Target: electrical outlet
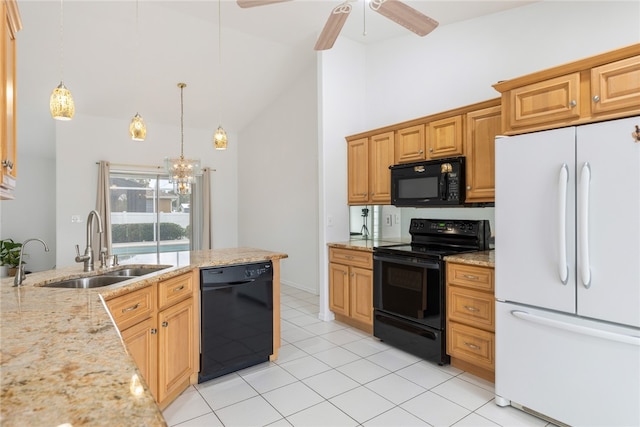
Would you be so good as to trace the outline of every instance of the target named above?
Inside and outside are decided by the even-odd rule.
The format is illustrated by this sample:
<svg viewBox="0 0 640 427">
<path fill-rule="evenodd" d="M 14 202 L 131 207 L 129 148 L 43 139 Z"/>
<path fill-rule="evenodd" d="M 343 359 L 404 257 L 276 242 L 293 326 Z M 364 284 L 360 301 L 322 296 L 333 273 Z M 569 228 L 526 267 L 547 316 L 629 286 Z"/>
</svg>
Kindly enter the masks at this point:
<svg viewBox="0 0 640 427">
<path fill-rule="evenodd" d="M 400 224 L 400 216 L 399 214 L 395 214 L 395 223 L 396 225 Z"/>
<path fill-rule="evenodd" d="M 80 215 L 72 215 L 71 218 L 71 222 L 74 223 L 78 223 L 82 222 L 81 217 Z"/>
<path fill-rule="evenodd" d="M 332 215 L 328 215 L 327 218 L 327 226 L 329 227 L 333 227 L 334 223 L 334 219 Z"/>
<path fill-rule="evenodd" d="M 392 215 L 390 214 L 385 216 L 385 222 L 387 226 L 392 226 Z"/>
</svg>

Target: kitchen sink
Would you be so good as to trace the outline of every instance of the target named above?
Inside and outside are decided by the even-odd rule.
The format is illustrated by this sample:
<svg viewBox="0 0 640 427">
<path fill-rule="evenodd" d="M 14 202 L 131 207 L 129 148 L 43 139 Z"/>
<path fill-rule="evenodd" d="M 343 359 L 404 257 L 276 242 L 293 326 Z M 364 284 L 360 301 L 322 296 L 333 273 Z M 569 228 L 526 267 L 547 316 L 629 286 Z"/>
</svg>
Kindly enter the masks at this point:
<svg viewBox="0 0 640 427">
<path fill-rule="evenodd" d="M 153 273 L 168 268 L 164 266 L 151 266 L 149 267 L 144 267 L 126 268 L 109 272 L 104 274 L 111 276 L 133 276 L 137 277 Z"/>
<path fill-rule="evenodd" d="M 70 279 L 57 282 L 53 282 L 42 286 L 44 287 L 67 288 L 93 288 L 106 286 L 134 278 L 130 276 L 99 275 L 101 276 L 95 276 L 80 278 Z"/>
</svg>

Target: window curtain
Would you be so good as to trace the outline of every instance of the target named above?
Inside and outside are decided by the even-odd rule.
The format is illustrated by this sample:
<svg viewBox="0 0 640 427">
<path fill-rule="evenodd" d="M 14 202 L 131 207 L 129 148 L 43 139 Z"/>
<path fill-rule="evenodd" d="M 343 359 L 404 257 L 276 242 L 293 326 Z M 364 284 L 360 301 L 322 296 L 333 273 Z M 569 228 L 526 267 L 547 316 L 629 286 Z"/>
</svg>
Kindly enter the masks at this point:
<svg viewBox="0 0 640 427">
<path fill-rule="evenodd" d="M 211 168 L 203 168 L 203 174 L 196 177 L 195 187 L 197 191 L 192 191 L 192 207 L 190 210 L 190 222 L 192 225 L 191 250 L 206 250 L 212 248 L 211 223 Z"/>
<path fill-rule="evenodd" d="M 111 219 L 110 214 L 111 210 L 110 203 L 110 163 L 105 161 L 99 161 L 97 196 L 96 201 L 96 209 L 102 221 L 103 231 L 101 237 L 97 231 L 98 227 L 94 225 L 93 230 L 94 233 L 92 238 L 93 248 L 93 252 L 95 255 L 94 263 L 100 263 L 99 258 L 100 252 L 104 247 L 108 256 L 112 256 L 112 250 Z"/>
</svg>

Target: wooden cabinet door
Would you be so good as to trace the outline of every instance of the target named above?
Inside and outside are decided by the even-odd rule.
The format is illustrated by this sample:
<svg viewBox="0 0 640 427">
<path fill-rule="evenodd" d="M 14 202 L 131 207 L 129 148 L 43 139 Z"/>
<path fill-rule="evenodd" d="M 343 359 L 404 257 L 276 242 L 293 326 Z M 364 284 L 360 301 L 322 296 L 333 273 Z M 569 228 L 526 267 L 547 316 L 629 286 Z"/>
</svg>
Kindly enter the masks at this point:
<svg viewBox="0 0 640 427">
<path fill-rule="evenodd" d="M 497 106 L 467 113 L 466 118 L 466 144 L 465 148 L 466 158 L 466 202 L 493 202 L 495 198 L 495 136 L 500 134 L 501 124 L 501 107 Z"/>
<path fill-rule="evenodd" d="M 369 142 L 368 138 L 362 138 L 357 140 L 348 141 L 348 150 L 347 154 L 348 166 L 348 204 L 355 205 L 367 204 L 369 200 Z"/>
<path fill-rule="evenodd" d="M 122 337 L 130 355 L 131 355 L 154 397 L 158 400 L 157 387 L 157 347 L 158 349 L 157 337 L 158 337 L 155 318 L 149 318 L 121 332 Z"/>
<path fill-rule="evenodd" d="M 394 132 L 387 132 L 383 134 L 372 136 L 369 143 L 370 147 L 369 155 L 370 157 L 370 173 L 369 190 L 370 188 L 369 202 L 373 204 L 391 204 L 391 179 L 389 166 L 394 165 Z"/>
<path fill-rule="evenodd" d="M 0 56 L 2 60 L 0 64 L 0 199 L 13 199 L 17 176 L 16 101 L 16 45 L 15 34 L 16 28 L 12 28 L 12 24 L 15 20 L 9 13 L 17 14 L 17 5 L 13 4 L 15 11 L 10 12 L 6 2 L 2 2 L 2 22 L 0 26 Z"/>
<path fill-rule="evenodd" d="M 337 314 L 341 314 L 345 316 L 349 316 L 349 267 L 345 265 L 333 263 L 329 263 L 329 303 L 331 311 Z"/>
<path fill-rule="evenodd" d="M 640 113 L 640 56 L 636 56 L 608 64 L 593 68 L 591 71 L 591 109 L 592 115 L 604 114 L 620 110 L 629 110 L 636 113 Z"/>
<path fill-rule="evenodd" d="M 373 271 L 356 267 L 350 267 L 350 310 L 352 318 L 368 325 L 373 325 Z"/>
<path fill-rule="evenodd" d="M 192 297 L 161 311 L 158 316 L 158 402 L 162 406 L 166 399 L 182 391 L 189 380 L 192 373 L 199 371 L 193 362 L 196 360 L 194 352 L 194 330 L 195 312 Z"/>
<path fill-rule="evenodd" d="M 395 140 L 395 164 L 426 160 L 425 133 L 425 125 L 421 124 L 396 131 Z"/>
<path fill-rule="evenodd" d="M 561 124 L 568 124 L 580 118 L 581 114 L 580 83 L 580 72 L 571 74 L 535 83 L 511 90 L 508 95 L 509 99 L 506 107 L 509 119 L 506 131 L 523 127 L 532 127 L 536 125 Z"/>
<path fill-rule="evenodd" d="M 459 115 L 439 120 L 433 121 L 427 124 L 426 144 L 428 149 L 427 158 L 433 159 L 463 155 L 463 131 L 462 116 Z"/>
</svg>

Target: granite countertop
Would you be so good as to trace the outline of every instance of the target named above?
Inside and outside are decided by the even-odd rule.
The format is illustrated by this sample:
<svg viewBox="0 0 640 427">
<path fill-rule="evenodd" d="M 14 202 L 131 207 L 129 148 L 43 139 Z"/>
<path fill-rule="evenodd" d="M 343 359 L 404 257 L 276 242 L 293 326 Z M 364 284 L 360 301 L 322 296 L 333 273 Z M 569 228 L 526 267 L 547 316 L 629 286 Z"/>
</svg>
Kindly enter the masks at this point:
<svg viewBox="0 0 640 427">
<path fill-rule="evenodd" d="M 387 238 L 383 239 L 355 239 L 347 241 L 341 242 L 331 242 L 326 246 L 338 248 L 358 250 L 372 252 L 374 247 L 402 244 L 410 243 L 410 238 L 409 240 L 400 238 Z"/>
<path fill-rule="evenodd" d="M 194 251 L 183 254 L 173 266 L 150 275 L 99 288 L 89 289 L 46 288 L 39 285 L 59 280 L 89 275 L 82 272 L 82 265 L 28 274 L 21 287 L 13 287 L 13 278 L 3 278 L 0 282 L 0 320 L 1 346 L 0 350 L 1 400 L 0 423 L 4 426 L 57 426 L 67 423 L 72 426 L 125 425 L 166 426 L 163 417 L 134 362 L 128 354 L 103 300 L 196 268 L 246 263 L 287 258 L 286 254 L 250 248 L 231 248 L 215 250 Z"/>
<path fill-rule="evenodd" d="M 485 250 L 487 251 L 472 252 L 446 256 L 444 257 L 444 261 L 448 262 L 452 262 L 464 264 L 482 266 L 495 268 L 495 250 Z"/>
</svg>

